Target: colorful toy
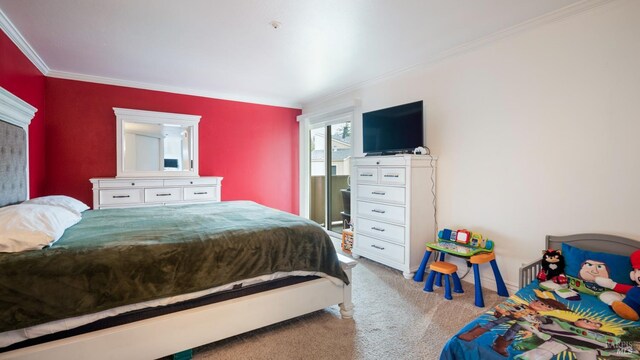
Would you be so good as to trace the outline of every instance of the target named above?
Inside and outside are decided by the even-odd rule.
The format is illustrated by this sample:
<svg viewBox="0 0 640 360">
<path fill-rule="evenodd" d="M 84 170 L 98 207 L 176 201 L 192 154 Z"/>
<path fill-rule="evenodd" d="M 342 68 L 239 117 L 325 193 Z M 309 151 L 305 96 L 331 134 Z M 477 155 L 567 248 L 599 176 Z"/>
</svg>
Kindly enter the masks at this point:
<svg viewBox="0 0 640 360">
<path fill-rule="evenodd" d="M 433 243 L 428 244 L 428 246 L 435 250 L 442 250 L 450 252 L 457 255 L 469 256 L 481 253 L 491 252 L 493 248 L 493 241 L 483 238 L 481 234 L 477 233 L 473 233 L 467 230 L 457 230 L 443 229 L 438 232 L 438 241 Z M 461 239 L 469 239 L 466 243 L 462 241 L 458 241 L 458 236 L 462 236 Z"/>
<path fill-rule="evenodd" d="M 567 283 L 567 279 L 564 273 L 565 261 L 563 256 L 559 250 L 547 249 L 549 250 L 543 251 L 543 254 L 541 264 L 542 268 L 537 275 L 537 279 L 541 281 L 551 280 L 559 284 L 563 284 Z"/>
<path fill-rule="evenodd" d="M 598 277 L 595 280 L 599 285 L 622 294 L 627 294 L 622 301 L 616 300 L 611 303 L 611 307 L 616 314 L 625 319 L 636 321 L 640 320 L 640 250 L 637 250 L 632 254 L 630 258 L 633 270 L 629 273 L 631 279 L 637 286 L 616 283 L 610 279 Z"/>
<path fill-rule="evenodd" d="M 464 229 L 462 229 L 457 231 L 456 240 L 458 243 L 467 244 L 470 242 L 471 234 L 468 230 Z"/>
<path fill-rule="evenodd" d="M 475 233 L 472 233 L 470 245 L 474 247 L 479 247 L 482 242 L 483 238 L 481 234 L 477 233 L 473 232 Z"/>
<path fill-rule="evenodd" d="M 444 229 L 438 232 L 438 236 L 439 240 L 446 240 L 460 243 L 475 248 L 480 248 L 490 250 L 493 248 L 493 242 L 485 238 L 483 238 L 482 234 L 469 231 L 465 229 L 454 231 L 456 230 Z"/>
</svg>

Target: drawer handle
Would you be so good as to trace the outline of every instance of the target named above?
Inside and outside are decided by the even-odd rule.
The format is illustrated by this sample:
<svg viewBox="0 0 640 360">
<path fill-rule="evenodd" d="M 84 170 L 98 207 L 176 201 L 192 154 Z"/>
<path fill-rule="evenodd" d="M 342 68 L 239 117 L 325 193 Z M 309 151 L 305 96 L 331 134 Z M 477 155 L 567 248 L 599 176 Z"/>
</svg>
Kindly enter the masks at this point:
<svg viewBox="0 0 640 360">
<path fill-rule="evenodd" d="M 372 230 L 375 230 L 380 232 L 384 232 L 385 230 L 386 229 L 375 227 L 371 227 Z"/>
<path fill-rule="evenodd" d="M 194 192 L 194 195 L 204 195 L 208 194 L 208 192 Z"/>
<path fill-rule="evenodd" d="M 387 193 L 380 191 L 374 191 L 372 192 L 371 193 L 371 194 L 378 195 L 384 195 Z"/>
<path fill-rule="evenodd" d="M 364 174 L 360 174 L 360 176 L 367 177 L 373 177 L 373 174 L 369 173 L 362 173 Z"/>
<path fill-rule="evenodd" d="M 382 247 L 375 245 L 371 245 L 371 247 L 381 250 L 383 250 L 386 248 Z"/>
<path fill-rule="evenodd" d="M 170 196 L 173 194 L 167 193 L 158 193 L 160 194 L 156 194 L 156 196 Z"/>
<path fill-rule="evenodd" d="M 112 198 L 130 198 L 130 195 L 113 195 Z"/>
<path fill-rule="evenodd" d="M 397 174 L 385 174 L 384 177 L 391 178 L 397 178 L 400 176 Z"/>
<path fill-rule="evenodd" d="M 379 213 L 382 214 L 386 213 L 386 211 L 377 209 L 372 209 L 371 212 Z"/>
</svg>

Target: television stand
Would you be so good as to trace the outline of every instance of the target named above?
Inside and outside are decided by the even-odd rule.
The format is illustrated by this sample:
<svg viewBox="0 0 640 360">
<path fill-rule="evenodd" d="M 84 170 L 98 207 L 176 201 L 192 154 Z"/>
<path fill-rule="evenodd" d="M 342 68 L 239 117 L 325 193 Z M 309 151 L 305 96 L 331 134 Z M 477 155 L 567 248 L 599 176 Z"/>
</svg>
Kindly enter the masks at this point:
<svg viewBox="0 0 640 360">
<path fill-rule="evenodd" d="M 401 271 L 406 279 L 411 279 L 421 263 L 425 249 L 425 243 L 435 241 L 435 229 L 433 195 L 429 189 L 433 186 L 430 179 L 432 175 L 435 183 L 435 167 L 438 159 L 420 155 L 398 155 L 394 156 L 364 157 L 351 158 L 354 170 L 351 180 L 351 216 L 355 228 L 352 254 L 370 259 Z"/>
</svg>

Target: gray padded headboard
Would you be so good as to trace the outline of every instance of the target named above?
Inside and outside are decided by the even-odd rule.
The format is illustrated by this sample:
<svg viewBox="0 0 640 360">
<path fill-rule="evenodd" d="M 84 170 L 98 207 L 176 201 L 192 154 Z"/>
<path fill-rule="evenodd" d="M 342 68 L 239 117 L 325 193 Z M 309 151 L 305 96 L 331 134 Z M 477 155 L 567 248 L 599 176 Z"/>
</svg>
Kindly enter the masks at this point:
<svg viewBox="0 0 640 360">
<path fill-rule="evenodd" d="M 26 169 L 27 160 L 26 141 L 26 133 L 24 129 L 15 125 L 0 121 L 0 206 L 3 206 L 21 202 L 27 199 L 27 189 L 28 183 Z"/>
<path fill-rule="evenodd" d="M 547 235 L 546 240 L 547 249 L 551 248 L 560 250 L 563 242 L 572 246 L 587 250 L 598 252 L 604 252 L 627 256 L 633 252 L 640 249 L 640 242 L 631 239 L 618 236 L 603 234 L 574 234 L 576 235 L 558 236 Z"/>
</svg>

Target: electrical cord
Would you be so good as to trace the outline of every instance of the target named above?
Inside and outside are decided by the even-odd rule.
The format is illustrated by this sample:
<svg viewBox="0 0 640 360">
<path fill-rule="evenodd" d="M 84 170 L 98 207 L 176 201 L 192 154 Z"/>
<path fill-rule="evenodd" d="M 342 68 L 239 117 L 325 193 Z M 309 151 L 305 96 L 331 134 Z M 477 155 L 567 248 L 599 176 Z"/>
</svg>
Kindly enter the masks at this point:
<svg viewBox="0 0 640 360">
<path fill-rule="evenodd" d="M 432 203 L 434 211 L 435 238 L 437 238 L 438 234 L 437 205 L 437 197 L 435 189 L 435 168 L 433 165 L 434 158 L 431 154 L 430 147 L 425 146 L 426 151 L 427 151 L 426 155 L 429 156 L 430 161 L 431 173 L 430 180 L 431 178 L 431 192 L 433 196 L 432 199 Z M 458 275 L 461 280 L 465 278 L 469 274 L 471 267 L 467 262 L 467 269 L 463 275 Z M 435 256 L 433 261 L 437 261 L 435 259 L 439 258 L 439 253 Z"/>
<path fill-rule="evenodd" d="M 434 211 L 434 232 L 435 232 L 434 236 L 437 240 L 438 232 L 437 209 L 437 197 L 435 189 L 435 168 L 433 165 L 434 158 L 431 154 L 430 147 L 424 146 L 426 152 L 425 156 L 429 156 L 429 165 L 431 168 L 431 173 L 430 177 L 431 181 L 432 204 Z M 437 261 L 440 255 L 440 252 L 437 252 L 436 256 L 433 257 L 432 262 Z"/>
<path fill-rule="evenodd" d="M 431 178 L 431 192 L 433 196 L 432 199 L 432 204 L 434 209 L 434 213 L 435 237 L 437 238 L 438 229 L 437 212 L 437 197 L 435 189 L 435 168 L 433 165 L 434 158 L 431 154 L 429 147 L 425 146 L 427 153 L 426 155 L 429 156 L 430 161 L 431 173 L 430 180 Z"/>
</svg>

